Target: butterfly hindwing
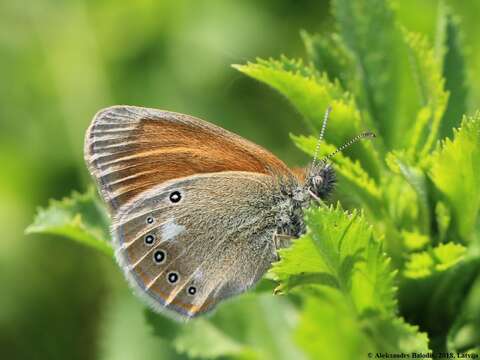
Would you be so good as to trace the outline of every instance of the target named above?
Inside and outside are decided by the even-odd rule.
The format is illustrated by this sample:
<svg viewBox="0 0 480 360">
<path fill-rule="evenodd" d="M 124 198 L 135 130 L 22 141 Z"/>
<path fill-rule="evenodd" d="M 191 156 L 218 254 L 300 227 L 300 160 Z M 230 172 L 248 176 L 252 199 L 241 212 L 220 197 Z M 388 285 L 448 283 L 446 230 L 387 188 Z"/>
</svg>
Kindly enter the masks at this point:
<svg viewBox="0 0 480 360">
<path fill-rule="evenodd" d="M 90 171 L 99 185 L 102 196 L 112 210 L 116 210 L 139 194 L 169 180 L 197 174 L 227 171 L 244 171 L 260 173 L 275 173 L 281 175 L 290 175 L 290 171 L 284 163 L 263 148 L 221 128 L 199 119 L 186 115 L 166 111 L 130 106 L 115 106 L 99 111 L 95 116 L 87 132 L 85 140 L 85 160 Z"/>
<path fill-rule="evenodd" d="M 271 176 L 246 172 L 223 172 L 197 175 L 169 181 L 145 191 L 120 209 L 114 219 L 113 230 L 117 257 L 134 289 L 155 308 L 170 310 L 170 314 L 180 314 L 187 317 L 192 317 L 212 309 L 221 299 L 243 292 L 254 284 L 264 273 L 275 258 L 275 248 L 273 237 L 276 230 L 274 180 Z"/>
</svg>

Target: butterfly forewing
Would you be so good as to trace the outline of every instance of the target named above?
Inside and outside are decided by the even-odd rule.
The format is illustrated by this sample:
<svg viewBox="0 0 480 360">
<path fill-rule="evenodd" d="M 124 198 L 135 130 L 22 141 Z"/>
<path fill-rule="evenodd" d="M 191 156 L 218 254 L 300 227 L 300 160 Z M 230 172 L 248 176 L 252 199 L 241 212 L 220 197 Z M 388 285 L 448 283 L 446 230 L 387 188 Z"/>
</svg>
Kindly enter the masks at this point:
<svg viewBox="0 0 480 360">
<path fill-rule="evenodd" d="M 275 258 L 273 236 L 276 230 L 275 213 L 275 179 L 267 175 L 244 172 L 223 172 L 208 174 L 202 174 L 169 181 L 145 191 L 120 209 L 114 219 L 113 230 L 117 257 L 133 287 L 157 309 L 161 310 L 165 308 L 176 314 L 192 317 L 210 310 L 222 299 L 244 291 L 255 283 L 263 274 Z"/>
<path fill-rule="evenodd" d="M 194 117 L 166 111 L 130 106 L 115 106 L 98 112 L 87 132 L 85 143 L 85 159 L 90 171 L 97 181 L 103 197 L 112 210 L 117 209 L 138 195 L 168 180 L 197 174 L 227 171 L 243 171 L 284 175 L 291 175 L 290 171 L 283 162 L 264 149 L 230 132 Z"/>
</svg>

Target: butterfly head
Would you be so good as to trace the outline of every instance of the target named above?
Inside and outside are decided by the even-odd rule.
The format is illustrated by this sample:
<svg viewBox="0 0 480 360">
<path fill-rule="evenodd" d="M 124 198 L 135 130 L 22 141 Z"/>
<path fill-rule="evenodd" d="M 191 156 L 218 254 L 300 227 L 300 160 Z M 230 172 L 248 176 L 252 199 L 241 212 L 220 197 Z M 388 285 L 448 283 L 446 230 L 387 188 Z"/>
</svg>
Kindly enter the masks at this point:
<svg viewBox="0 0 480 360">
<path fill-rule="evenodd" d="M 305 187 L 311 200 L 325 200 L 332 192 L 335 186 L 336 180 L 336 175 L 335 171 L 333 167 L 330 163 L 322 162 L 313 165 L 307 178 L 305 183 Z"/>
<path fill-rule="evenodd" d="M 357 142 L 365 138 L 371 138 L 375 137 L 375 134 L 371 132 L 365 132 L 358 135 L 345 143 L 332 153 L 318 160 L 318 157 L 320 145 L 323 139 L 326 127 L 331 111 L 331 107 L 328 107 L 325 114 L 322 126 L 315 150 L 312 164 L 308 173 L 307 174 L 303 192 L 309 200 L 325 200 L 333 191 L 336 181 L 336 176 L 335 171 L 329 160 L 338 153 Z"/>
</svg>

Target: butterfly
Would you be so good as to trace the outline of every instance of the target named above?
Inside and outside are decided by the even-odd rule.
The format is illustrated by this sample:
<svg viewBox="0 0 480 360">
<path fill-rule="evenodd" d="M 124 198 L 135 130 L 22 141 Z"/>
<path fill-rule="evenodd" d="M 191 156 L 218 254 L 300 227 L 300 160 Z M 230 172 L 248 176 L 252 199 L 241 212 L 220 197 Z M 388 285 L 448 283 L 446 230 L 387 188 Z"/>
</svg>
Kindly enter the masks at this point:
<svg viewBox="0 0 480 360">
<path fill-rule="evenodd" d="M 84 153 L 87 166 L 98 186 L 99 191 L 109 210 L 112 220 L 111 229 L 116 258 L 133 290 L 155 310 L 177 318 L 188 319 L 212 310 L 223 300 L 251 288 L 278 258 L 277 250 L 305 232 L 303 212 L 312 202 L 326 199 L 335 186 L 335 172 L 327 157 L 319 162 L 315 159 L 308 169 L 292 170 L 267 150 L 231 132 L 194 117 L 168 111 L 130 106 L 113 106 L 97 112 L 86 133 Z M 358 136 L 337 151 L 364 137 L 372 137 L 370 132 Z M 323 137 L 329 113 L 328 108 L 318 143 Z"/>
</svg>

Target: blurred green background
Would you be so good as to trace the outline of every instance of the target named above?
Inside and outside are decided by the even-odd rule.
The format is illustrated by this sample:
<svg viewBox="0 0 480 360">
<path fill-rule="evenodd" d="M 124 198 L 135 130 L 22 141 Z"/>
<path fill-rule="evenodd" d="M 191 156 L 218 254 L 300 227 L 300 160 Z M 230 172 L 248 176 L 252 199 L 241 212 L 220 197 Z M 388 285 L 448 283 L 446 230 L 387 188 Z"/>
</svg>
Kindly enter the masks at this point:
<svg viewBox="0 0 480 360">
<path fill-rule="evenodd" d="M 0 282 L 3 287 L 0 293 L 0 355 L 4 359 L 116 359 L 177 357 L 171 349 L 152 335 L 144 320 L 142 304 L 131 295 L 118 269 L 104 256 L 74 243 L 53 237 L 23 235 L 25 227 L 31 222 L 37 206 L 45 206 L 50 198 L 61 198 L 76 190 L 84 191 L 91 183 L 83 162 L 83 136 L 90 119 L 99 108 L 115 104 L 127 104 L 160 108 L 194 115 L 220 125 L 264 146 L 292 165 L 303 165 L 307 160 L 287 137 L 289 133 L 307 133 L 299 115 L 278 95 L 232 69 L 230 64 L 285 54 L 291 57 L 305 57 L 298 30 L 305 29 L 311 33 L 331 31 L 333 26 L 328 1 L 256 0 L 179 1 L 151 0 L 124 1 L 116 0 L 51 0 L 11 1 L 1 0 L 0 5 L 0 216 Z M 480 13 L 480 1 L 449 1 L 450 5 L 461 20 L 471 80 L 480 78 L 480 24 L 477 18 Z M 431 0 L 396 0 L 399 19 L 408 29 L 432 35 L 434 31 L 438 2 Z M 480 81 L 472 81 L 471 104 L 480 103 Z"/>
</svg>

